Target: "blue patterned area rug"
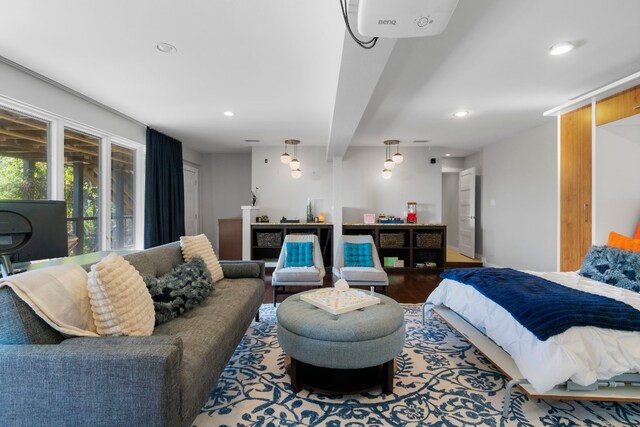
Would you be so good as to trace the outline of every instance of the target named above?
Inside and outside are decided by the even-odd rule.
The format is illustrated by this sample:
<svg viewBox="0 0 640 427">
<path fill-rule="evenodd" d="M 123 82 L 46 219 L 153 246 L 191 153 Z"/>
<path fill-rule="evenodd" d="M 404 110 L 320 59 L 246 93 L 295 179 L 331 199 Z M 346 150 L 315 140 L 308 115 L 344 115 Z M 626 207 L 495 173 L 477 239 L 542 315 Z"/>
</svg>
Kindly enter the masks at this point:
<svg viewBox="0 0 640 427">
<path fill-rule="evenodd" d="M 403 305 L 407 324 L 406 342 L 402 353 L 396 358 L 397 366 L 394 381 L 394 394 L 386 396 L 378 389 L 363 393 L 350 395 L 327 395 L 303 390 L 297 395 L 292 393 L 288 376 L 284 368 L 285 356 L 277 343 L 275 311 L 271 305 L 263 305 L 260 311 L 261 322 L 254 322 L 245 335 L 194 425 L 199 427 L 212 426 L 320 426 L 345 427 L 374 426 L 640 426 L 640 404 L 627 403 L 568 401 L 529 399 L 519 391 L 515 391 L 510 415 L 508 421 L 501 417 L 505 378 L 461 336 L 436 316 L 422 326 L 420 305 Z"/>
</svg>

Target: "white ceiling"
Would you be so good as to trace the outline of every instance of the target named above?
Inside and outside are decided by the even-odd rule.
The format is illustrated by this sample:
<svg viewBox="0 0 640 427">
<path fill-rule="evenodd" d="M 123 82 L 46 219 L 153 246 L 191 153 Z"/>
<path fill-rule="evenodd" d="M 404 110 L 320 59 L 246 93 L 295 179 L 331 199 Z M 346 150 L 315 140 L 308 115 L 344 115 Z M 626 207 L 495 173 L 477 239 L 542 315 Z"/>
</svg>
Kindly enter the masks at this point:
<svg viewBox="0 0 640 427">
<path fill-rule="evenodd" d="M 327 146 L 328 156 L 341 155 L 350 144 L 381 146 L 384 139 L 398 139 L 410 145 L 414 139 L 425 139 L 455 155 L 466 155 L 487 144 L 554 119 L 541 113 L 598 87 L 640 70 L 640 44 L 638 40 L 639 0 L 461 0 L 445 32 L 441 36 L 383 41 L 369 52 L 358 48 L 346 35 L 337 0 L 116 0 L 108 1 L 66 0 L 4 0 L 1 4 L 0 55 L 9 59 L 181 140 L 186 145 L 203 152 L 247 151 L 251 145 L 281 145 L 284 139 L 295 138 L 309 145 Z M 549 57 L 548 48 L 558 41 L 573 41 L 579 47 L 563 57 Z M 160 54 L 154 47 L 159 42 L 169 42 L 179 49 L 175 54 Z M 463 120 L 451 117 L 457 108 L 472 112 Z M 221 114 L 228 109 L 237 113 L 231 119 Z M 246 143 L 244 139 L 260 139 L 260 143 Z"/>
</svg>

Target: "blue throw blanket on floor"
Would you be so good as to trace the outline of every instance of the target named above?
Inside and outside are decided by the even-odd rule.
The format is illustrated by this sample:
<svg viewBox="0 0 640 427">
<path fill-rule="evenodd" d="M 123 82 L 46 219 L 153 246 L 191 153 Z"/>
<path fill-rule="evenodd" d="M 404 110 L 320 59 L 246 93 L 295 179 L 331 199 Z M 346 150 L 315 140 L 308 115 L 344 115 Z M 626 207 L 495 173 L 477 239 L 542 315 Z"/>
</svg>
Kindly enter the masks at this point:
<svg viewBox="0 0 640 427">
<path fill-rule="evenodd" d="M 550 337 L 561 333 L 574 326 L 590 326 L 628 331 L 640 331 L 640 311 L 627 304 L 616 300 L 566 287 L 543 278 L 508 268 L 471 268 L 448 270 L 441 274 L 442 278 L 451 279 L 472 287 L 505 309 L 523 326 L 535 335 L 539 340 L 544 341 Z"/>
</svg>

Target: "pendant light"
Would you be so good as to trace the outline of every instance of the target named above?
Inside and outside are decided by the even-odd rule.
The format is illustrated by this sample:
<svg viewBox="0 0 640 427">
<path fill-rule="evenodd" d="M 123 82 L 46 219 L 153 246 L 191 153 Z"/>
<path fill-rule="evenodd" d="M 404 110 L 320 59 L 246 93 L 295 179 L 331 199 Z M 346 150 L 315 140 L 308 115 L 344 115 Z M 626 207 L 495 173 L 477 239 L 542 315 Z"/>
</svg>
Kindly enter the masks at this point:
<svg viewBox="0 0 640 427">
<path fill-rule="evenodd" d="M 395 144 L 397 149 L 396 154 L 393 155 L 392 159 L 395 164 L 400 164 L 404 161 L 404 157 L 403 156 L 399 151 L 399 142 L 398 140 L 396 144 Z"/>
<path fill-rule="evenodd" d="M 384 140 L 385 148 L 385 157 L 384 168 L 382 172 L 382 177 L 385 179 L 390 179 L 392 175 L 392 171 L 397 163 L 401 163 L 403 159 L 401 154 L 398 152 L 392 158 L 391 153 L 391 145 L 399 145 L 399 140 Z M 396 162 L 396 157 L 399 155 L 400 161 Z"/>
<path fill-rule="evenodd" d="M 297 146 L 300 142 L 299 140 L 295 140 L 291 139 L 292 140 L 286 140 L 285 143 L 289 145 L 293 145 L 294 154 L 293 155 L 293 159 L 289 162 L 289 166 L 291 170 L 295 170 L 300 168 L 300 162 L 297 158 Z"/>
<path fill-rule="evenodd" d="M 289 145 L 293 146 L 293 159 L 287 154 L 289 158 L 288 164 L 291 170 L 291 176 L 295 179 L 300 178 L 302 173 L 300 169 L 301 164 L 297 157 L 297 147 L 300 142 L 299 140 L 291 139 L 285 141 L 285 149 Z M 285 152 L 286 154 L 286 149 Z M 281 159 L 282 161 L 282 156 Z"/>
<path fill-rule="evenodd" d="M 384 163 L 384 168 L 392 171 L 395 166 L 395 162 L 391 159 L 391 146 L 395 141 L 397 144 L 397 141 L 389 140 L 384 142 L 386 151 L 385 155 L 386 159 Z"/>
<path fill-rule="evenodd" d="M 280 157 L 280 159 L 283 164 L 289 164 L 291 160 L 291 156 L 288 154 L 287 149 L 287 141 L 285 141 L 285 151 Z"/>
</svg>

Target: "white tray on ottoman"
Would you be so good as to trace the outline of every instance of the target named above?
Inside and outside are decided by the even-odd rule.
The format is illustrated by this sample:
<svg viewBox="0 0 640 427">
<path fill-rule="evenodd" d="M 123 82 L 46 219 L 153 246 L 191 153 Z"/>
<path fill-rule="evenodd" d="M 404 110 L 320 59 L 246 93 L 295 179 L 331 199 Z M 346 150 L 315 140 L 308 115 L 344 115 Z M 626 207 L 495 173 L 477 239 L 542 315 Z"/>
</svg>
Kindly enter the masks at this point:
<svg viewBox="0 0 640 427">
<path fill-rule="evenodd" d="M 299 295 L 302 300 L 335 315 L 344 313 L 374 305 L 380 304 L 380 298 L 370 295 L 363 291 L 354 289 L 349 289 L 345 291 L 340 291 L 333 288 L 325 288 L 313 292 L 309 292 Z"/>
</svg>

